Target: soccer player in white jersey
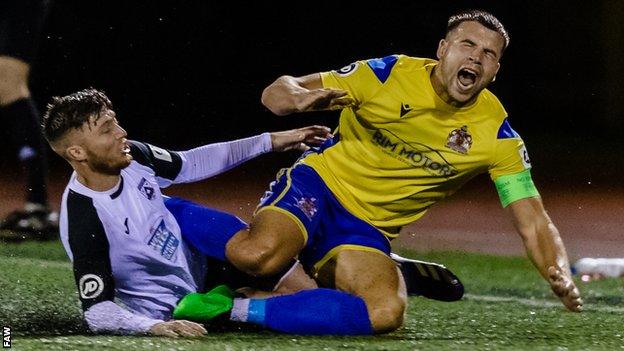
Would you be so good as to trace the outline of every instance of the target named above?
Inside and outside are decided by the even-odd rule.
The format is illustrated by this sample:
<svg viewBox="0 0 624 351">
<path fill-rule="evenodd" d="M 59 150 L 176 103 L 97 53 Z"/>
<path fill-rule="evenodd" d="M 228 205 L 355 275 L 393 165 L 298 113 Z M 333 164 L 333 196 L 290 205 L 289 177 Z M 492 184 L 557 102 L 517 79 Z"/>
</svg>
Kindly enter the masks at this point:
<svg viewBox="0 0 624 351">
<path fill-rule="evenodd" d="M 168 199 L 161 194 L 160 188 L 171 184 L 198 181 L 222 172 L 266 152 L 305 148 L 307 144 L 318 145 L 330 134 L 326 127 L 312 126 L 283 132 L 267 133 L 244 139 L 207 145 L 182 152 L 169 151 L 144 143 L 126 140 L 127 133 L 119 124 L 111 103 L 104 93 L 94 89 L 87 89 L 67 96 L 54 98 L 44 117 L 44 134 L 54 151 L 70 163 L 74 170 L 62 198 L 60 231 L 62 243 L 73 262 L 74 273 L 87 323 L 92 331 L 125 334 L 145 333 L 168 336 L 199 336 L 207 331 L 199 324 L 182 320 L 170 320 L 174 306 L 184 295 L 204 289 L 207 259 L 184 240 L 176 220 L 165 204 L 169 201 L 175 206 L 193 206 L 180 199 Z M 233 215 L 195 206 L 203 226 L 210 230 L 231 231 L 230 236 L 247 225 Z M 295 286 L 306 286 L 310 278 L 300 269 L 289 276 Z"/>
</svg>

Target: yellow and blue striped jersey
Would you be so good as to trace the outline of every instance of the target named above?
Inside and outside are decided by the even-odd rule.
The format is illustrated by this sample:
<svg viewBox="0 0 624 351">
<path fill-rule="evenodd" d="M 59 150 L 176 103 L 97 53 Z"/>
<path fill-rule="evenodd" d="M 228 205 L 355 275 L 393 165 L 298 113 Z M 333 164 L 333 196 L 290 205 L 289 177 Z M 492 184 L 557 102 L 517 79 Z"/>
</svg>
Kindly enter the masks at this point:
<svg viewBox="0 0 624 351">
<path fill-rule="evenodd" d="M 343 206 L 352 213 L 379 228 L 391 237 L 397 236 L 400 228 L 420 218 L 431 205 L 454 192 L 470 179 L 480 173 L 489 172 L 492 180 L 504 175 L 514 174 L 529 169 L 530 165 L 523 142 L 507 121 L 507 114 L 498 99 L 489 90 L 483 90 L 470 106 L 456 108 L 447 104 L 435 93 L 430 80 L 431 72 L 437 61 L 400 55 L 394 55 L 383 58 L 356 62 L 339 70 L 321 73 L 324 88 L 344 89 L 355 101 L 355 105 L 342 111 L 336 133 L 338 140 L 331 146 L 318 153 L 312 153 L 300 161 L 315 169 Z"/>
</svg>

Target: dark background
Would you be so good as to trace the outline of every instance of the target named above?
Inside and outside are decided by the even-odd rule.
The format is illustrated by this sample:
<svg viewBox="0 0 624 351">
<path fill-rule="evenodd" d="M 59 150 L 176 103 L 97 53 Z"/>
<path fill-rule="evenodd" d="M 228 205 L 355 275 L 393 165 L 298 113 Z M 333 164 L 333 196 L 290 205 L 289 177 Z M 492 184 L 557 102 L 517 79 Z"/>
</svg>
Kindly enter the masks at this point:
<svg viewBox="0 0 624 351">
<path fill-rule="evenodd" d="M 279 117 L 273 115 L 260 104 L 261 90 L 282 74 L 300 75 L 339 68 L 355 60 L 400 53 L 432 58 L 449 16 L 462 8 L 480 8 L 493 12 L 511 33 L 511 44 L 503 58 L 497 80 L 491 87 L 506 107 L 512 124 L 526 141 L 534 163 L 534 177 L 551 182 L 622 184 L 624 133 L 624 51 L 622 47 L 624 40 L 624 1 L 331 1 L 250 2 L 234 1 L 57 1 L 52 6 L 31 79 L 33 94 L 42 110 L 51 96 L 67 94 L 90 86 L 104 90 L 111 98 L 123 125 L 131 137 L 174 149 L 183 149 L 201 144 L 316 123 L 335 126 L 337 113 L 317 113 Z M 55 156 L 50 159 L 53 169 L 63 161 Z M 289 162 L 297 156 L 278 158 Z"/>
</svg>

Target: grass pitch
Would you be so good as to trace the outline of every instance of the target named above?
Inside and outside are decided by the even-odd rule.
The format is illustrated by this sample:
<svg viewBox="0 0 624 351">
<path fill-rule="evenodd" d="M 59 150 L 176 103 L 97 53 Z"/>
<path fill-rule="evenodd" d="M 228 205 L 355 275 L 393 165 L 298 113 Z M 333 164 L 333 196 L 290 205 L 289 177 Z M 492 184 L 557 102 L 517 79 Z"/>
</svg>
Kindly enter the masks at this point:
<svg viewBox="0 0 624 351">
<path fill-rule="evenodd" d="M 459 275 L 465 285 L 467 295 L 462 301 L 451 303 L 438 302 L 416 297 L 411 299 L 405 326 L 392 334 L 372 337 L 308 337 L 278 334 L 257 328 L 209 327 L 209 336 L 193 339 L 174 339 L 151 337 L 96 336 L 90 334 L 83 323 L 71 267 L 59 242 L 43 243 L 0 244 L 0 324 L 12 328 L 12 347 L 17 350 L 185 350 L 468 350 L 518 349 L 523 350 L 624 350 L 624 287 L 621 279 L 579 284 L 586 304 L 582 314 L 567 313 L 553 296 L 527 259 L 459 253 L 434 253 L 418 254 L 402 251 L 406 256 L 443 263 Z"/>
</svg>

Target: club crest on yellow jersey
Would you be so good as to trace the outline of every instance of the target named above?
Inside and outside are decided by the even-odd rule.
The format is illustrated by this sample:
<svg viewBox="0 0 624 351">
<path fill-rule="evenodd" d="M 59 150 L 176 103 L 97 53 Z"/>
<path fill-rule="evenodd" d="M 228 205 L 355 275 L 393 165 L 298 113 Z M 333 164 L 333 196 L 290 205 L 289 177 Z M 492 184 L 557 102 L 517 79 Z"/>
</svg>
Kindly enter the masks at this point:
<svg viewBox="0 0 624 351">
<path fill-rule="evenodd" d="M 447 139 L 446 146 L 462 154 L 466 154 L 470 148 L 472 144 L 472 136 L 468 133 L 467 128 L 469 128 L 465 125 L 460 128 L 454 130 L 450 132 Z"/>
</svg>

